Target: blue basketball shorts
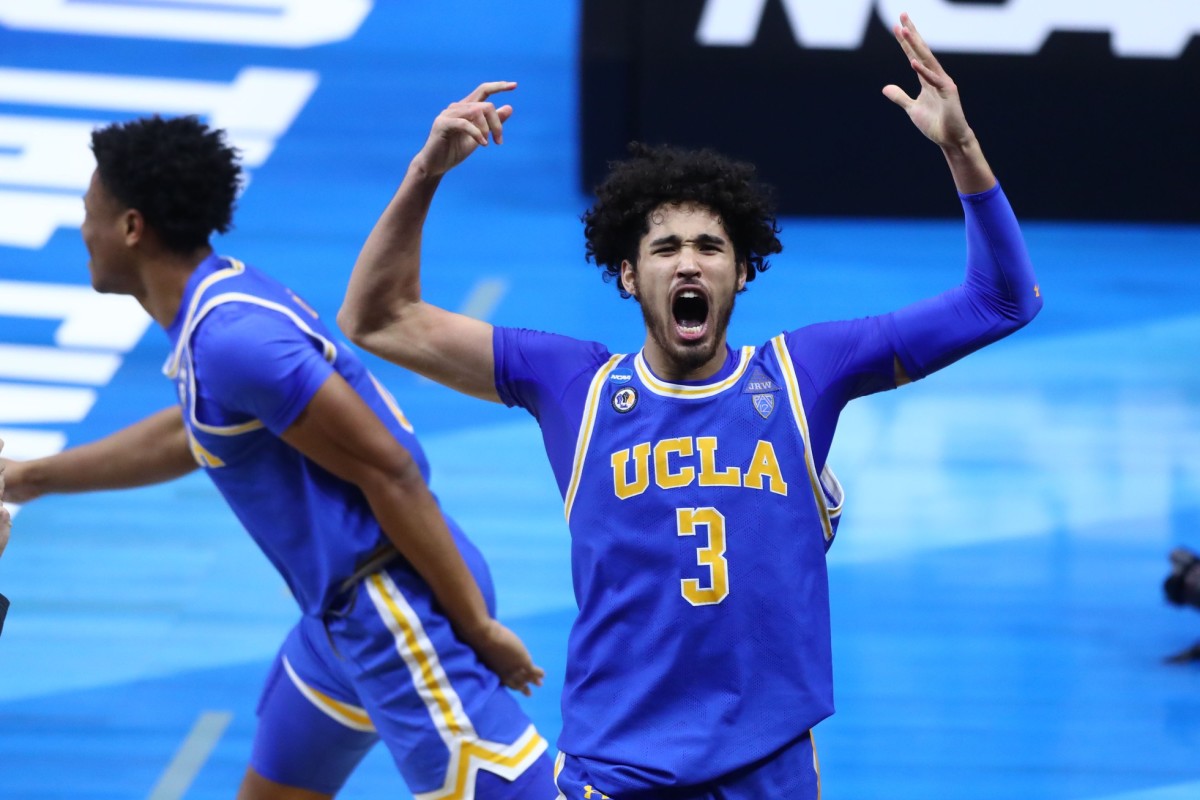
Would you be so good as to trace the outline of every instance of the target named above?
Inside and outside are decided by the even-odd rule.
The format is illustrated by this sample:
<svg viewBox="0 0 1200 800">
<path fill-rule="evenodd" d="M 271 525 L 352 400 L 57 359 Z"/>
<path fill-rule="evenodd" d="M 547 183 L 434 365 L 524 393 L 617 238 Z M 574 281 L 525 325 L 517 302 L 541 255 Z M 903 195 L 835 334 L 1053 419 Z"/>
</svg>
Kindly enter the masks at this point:
<svg viewBox="0 0 1200 800">
<path fill-rule="evenodd" d="M 336 793 L 369 749 L 380 739 L 389 749 L 406 784 L 419 800 L 553 800 L 555 792 L 546 743 L 507 689 L 454 634 L 423 581 L 401 561 L 366 577 L 348 593 L 347 599 L 323 619 L 306 616 L 291 630 L 274 662 L 258 705 L 259 722 L 250 763 L 257 773 L 273 781 L 328 794 Z M 459 545 L 494 612 L 493 594 L 487 569 L 474 546 L 460 538 Z"/>
<path fill-rule="evenodd" d="M 810 731 L 761 760 L 712 781 L 692 786 L 658 787 L 643 788 L 636 791 L 618 790 L 597 784 L 588 773 L 588 759 L 559 753 L 554 768 L 556 785 L 559 791 L 557 800 L 763 800 L 767 798 L 786 798 L 790 800 L 820 800 L 820 780 L 818 759 Z"/>
</svg>

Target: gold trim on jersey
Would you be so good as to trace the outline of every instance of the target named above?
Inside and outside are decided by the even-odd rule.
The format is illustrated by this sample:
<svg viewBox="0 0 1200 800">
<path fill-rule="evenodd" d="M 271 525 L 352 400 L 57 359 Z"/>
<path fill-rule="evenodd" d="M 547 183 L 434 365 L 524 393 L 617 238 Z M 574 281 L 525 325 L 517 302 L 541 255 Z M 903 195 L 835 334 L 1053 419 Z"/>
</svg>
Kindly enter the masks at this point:
<svg viewBox="0 0 1200 800">
<path fill-rule="evenodd" d="M 510 782 L 517 779 L 546 751 L 548 745 L 545 739 L 538 734 L 532 723 L 513 744 L 506 747 L 494 743 L 478 741 L 462 741 L 458 754 L 453 751 L 445 782 L 440 789 L 414 794 L 415 800 L 473 800 L 478 771 L 482 770 L 495 774 Z"/>
<path fill-rule="evenodd" d="M 364 709 L 335 699 L 308 685 L 295 671 L 285 655 L 283 662 L 286 672 L 294 686 L 318 709 L 341 724 L 352 729 L 367 732 L 375 732 L 375 727 Z"/>
<path fill-rule="evenodd" d="M 597 372 L 592 380 L 583 411 L 583 415 L 578 433 L 571 477 L 564 500 L 564 512 L 568 524 L 579 484 L 583 467 L 597 415 L 597 411 L 603 387 L 609 375 L 624 356 L 622 353 L 613 356 Z"/>
<path fill-rule="evenodd" d="M 798 380 L 784 341 L 784 336 L 781 334 L 771 339 L 774 354 L 780 366 L 794 418 L 803 441 L 805 461 L 810 482 L 821 520 L 824 537 L 827 542 L 832 540 L 834 534 L 831 520 L 840 514 L 844 503 L 844 496 L 841 485 L 827 465 L 823 469 L 821 473 L 817 473 L 813 458 L 810 435 L 801 397 Z M 834 495 L 836 505 L 830 509 L 825 490 L 827 486 Z"/>
<path fill-rule="evenodd" d="M 163 372 L 171 379 L 176 377 L 192 326 L 192 318 L 203 295 L 207 288 L 218 281 L 238 275 L 245 271 L 245 265 L 239 260 L 232 258 L 226 258 L 230 266 L 214 272 L 200 282 L 193 294 L 182 327 L 182 333 L 174 349 L 163 368 Z"/>
<path fill-rule="evenodd" d="M 481 769 L 511 781 L 523 773 L 548 747 L 532 723 L 512 745 L 481 739 L 464 710 L 462 703 L 441 664 L 436 650 L 427 635 L 420 619 L 399 588 L 387 573 L 382 571 L 369 576 L 366 582 L 368 593 L 376 609 L 396 640 L 396 648 L 409 670 L 413 683 L 449 753 L 445 782 L 441 788 L 415 795 L 417 800 L 469 800 L 473 798 L 477 773 Z"/>
<path fill-rule="evenodd" d="M 811 729 L 809 732 L 810 744 L 813 754 L 813 767 L 816 775 L 817 789 L 817 800 L 821 800 L 822 794 L 822 787 L 819 760 L 814 738 Z"/>
<path fill-rule="evenodd" d="M 554 800 L 569 800 L 558 785 L 559 777 L 565 765 L 565 760 L 566 754 L 560 750 L 556 756 L 553 769 L 553 780 L 554 786 L 558 793 Z"/>
<path fill-rule="evenodd" d="M 376 379 L 374 375 L 368 372 L 368 375 L 379 395 L 400 425 L 404 429 L 409 433 L 414 433 L 414 428 L 403 412 L 392 394 Z"/>
<path fill-rule="evenodd" d="M 740 353 L 740 362 L 732 374 L 724 379 L 713 384 L 694 386 L 669 383 L 654 376 L 644 357 L 644 351 L 639 351 L 635 358 L 635 368 L 642 383 L 653 393 L 663 396 L 691 399 L 707 398 L 726 390 L 738 382 L 747 369 L 755 349 L 753 346 L 742 346 Z"/>
</svg>

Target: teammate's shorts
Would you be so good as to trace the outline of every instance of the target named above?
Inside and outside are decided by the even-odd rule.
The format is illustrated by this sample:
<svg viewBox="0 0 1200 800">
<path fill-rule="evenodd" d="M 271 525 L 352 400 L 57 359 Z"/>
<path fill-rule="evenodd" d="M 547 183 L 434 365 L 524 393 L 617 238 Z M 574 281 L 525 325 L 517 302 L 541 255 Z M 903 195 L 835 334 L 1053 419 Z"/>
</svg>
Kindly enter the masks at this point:
<svg viewBox="0 0 1200 800">
<path fill-rule="evenodd" d="M 259 723 L 250 764 L 261 775 L 276 782 L 324 793 L 336 793 L 368 750 L 382 738 L 409 788 L 419 800 L 553 800 L 555 793 L 546 742 L 499 680 L 453 633 L 449 623 L 436 607 L 426 584 L 401 560 L 362 579 L 324 619 L 305 616 L 289 634 L 272 667 L 259 704 Z M 494 613 L 494 599 L 488 570 L 477 550 L 461 536 L 456 538 Z"/>
<path fill-rule="evenodd" d="M 559 791 L 558 800 L 764 800 L 768 799 L 805 800 L 820 800 L 820 781 L 818 760 L 810 732 L 804 735 L 763 759 L 712 781 L 692 786 L 652 787 L 635 790 L 619 790 L 596 783 L 588 772 L 588 760 L 560 753 L 555 764 L 555 781 Z M 604 773 L 621 770 L 607 764 Z"/>
</svg>

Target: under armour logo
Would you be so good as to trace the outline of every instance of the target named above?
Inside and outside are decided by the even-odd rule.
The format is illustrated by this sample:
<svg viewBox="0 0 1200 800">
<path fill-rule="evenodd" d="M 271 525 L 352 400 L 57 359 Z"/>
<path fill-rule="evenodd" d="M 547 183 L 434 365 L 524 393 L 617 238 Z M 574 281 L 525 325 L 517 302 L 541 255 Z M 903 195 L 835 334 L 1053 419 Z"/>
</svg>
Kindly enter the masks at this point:
<svg viewBox="0 0 1200 800">
<path fill-rule="evenodd" d="M 585 785 L 584 789 L 585 791 L 584 796 L 585 800 L 591 800 L 591 798 L 597 797 L 601 800 L 612 800 L 609 796 L 601 792 L 590 785 Z"/>
</svg>

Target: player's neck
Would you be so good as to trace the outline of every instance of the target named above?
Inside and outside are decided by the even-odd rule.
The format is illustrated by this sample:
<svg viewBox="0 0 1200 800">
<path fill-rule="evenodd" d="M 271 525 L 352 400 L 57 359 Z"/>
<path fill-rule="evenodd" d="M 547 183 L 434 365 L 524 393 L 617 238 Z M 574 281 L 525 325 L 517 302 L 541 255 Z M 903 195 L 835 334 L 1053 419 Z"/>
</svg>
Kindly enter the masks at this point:
<svg viewBox="0 0 1200 800">
<path fill-rule="evenodd" d="M 134 295 L 150 316 L 163 328 L 169 328 L 177 317 L 189 281 L 196 268 L 212 253 L 212 247 L 206 245 L 186 254 L 161 251 L 146 260 L 140 271 L 142 291 Z"/>
<path fill-rule="evenodd" d="M 672 383 L 703 381 L 717 374 L 725 364 L 727 357 L 727 347 L 724 338 L 717 344 L 712 355 L 706 360 L 698 365 L 693 361 L 673 356 L 659 347 L 652 337 L 648 335 L 643 347 L 643 355 L 652 372 L 661 380 Z"/>
</svg>

